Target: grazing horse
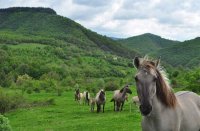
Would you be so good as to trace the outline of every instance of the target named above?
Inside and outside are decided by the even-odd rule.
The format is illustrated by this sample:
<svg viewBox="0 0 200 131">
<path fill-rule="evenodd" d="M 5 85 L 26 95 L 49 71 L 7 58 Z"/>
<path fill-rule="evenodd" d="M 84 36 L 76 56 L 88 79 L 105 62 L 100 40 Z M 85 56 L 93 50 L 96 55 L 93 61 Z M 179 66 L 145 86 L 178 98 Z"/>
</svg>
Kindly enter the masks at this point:
<svg viewBox="0 0 200 131">
<path fill-rule="evenodd" d="M 130 113 L 132 110 L 132 105 L 134 105 L 138 107 L 140 104 L 138 96 L 133 96 L 130 102 Z"/>
<path fill-rule="evenodd" d="M 96 95 L 95 99 L 97 107 L 97 112 L 98 114 L 101 110 L 101 105 L 103 105 L 103 112 L 104 114 L 104 110 L 106 99 L 105 92 L 102 88 Z"/>
<path fill-rule="evenodd" d="M 114 102 L 114 111 L 119 111 L 119 110 L 121 106 L 121 112 L 123 110 L 123 106 L 126 98 L 126 95 L 127 93 L 132 94 L 132 92 L 129 88 L 129 85 L 127 85 L 120 90 L 115 90 L 114 92 L 113 99 L 112 97 L 111 102 Z"/>
<path fill-rule="evenodd" d="M 84 103 L 89 105 L 90 99 L 90 95 L 88 91 L 84 91 L 83 94 Z"/>
<path fill-rule="evenodd" d="M 143 116 L 142 125 L 142 130 L 145 131 L 200 131 L 200 96 L 192 92 L 186 91 L 182 91 L 174 94 L 168 82 L 168 80 L 164 71 L 159 64 L 160 60 L 156 61 L 149 60 L 147 57 L 141 58 L 136 57 L 134 60 L 134 64 L 137 69 L 137 73 L 135 77 L 137 92 L 139 99 L 140 103 L 140 111 Z"/>
<path fill-rule="evenodd" d="M 134 103 L 136 105 L 140 105 L 140 102 L 138 96 L 134 96 L 133 98 L 132 96 L 132 103 Z"/>
</svg>

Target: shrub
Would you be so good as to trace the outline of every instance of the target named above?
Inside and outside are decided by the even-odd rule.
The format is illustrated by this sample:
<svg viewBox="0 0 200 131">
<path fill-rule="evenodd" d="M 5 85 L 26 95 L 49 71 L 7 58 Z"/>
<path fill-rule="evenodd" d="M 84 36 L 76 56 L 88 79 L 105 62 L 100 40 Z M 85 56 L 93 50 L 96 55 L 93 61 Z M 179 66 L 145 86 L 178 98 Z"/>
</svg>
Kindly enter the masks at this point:
<svg viewBox="0 0 200 131">
<path fill-rule="evenodd" d="M 4 114 L 6 112 L 10 110 L 15 109 L 19 107 L 26 102 L 25 101 L 25 100 L 22 96 L 18 95 L 11 96 L 2 92 L 1 90 L 0 93 L 0 113 Z"/>
<path fill-rule="evenodd" d="M 7 118 L 0 114 L 0 131 L 12 131 L 12 129 L 9 123 L 9 122 L 8 118 Z"/>
<path fill-rule="evenodd" d="M 112 81 L 107 83 L 106 82 L 105 90 L 108 91 L 113 91 L 119 88 L 119 85 L 118 85 Z"/>
<path fill-rule="evenodd" d="M 29 88 L 25 91 L 29 94 L 32 94 L 32 90 L 33 89 Z"/>
<path fill-rule="evenodd" d="M 36 87 L 32 90 L 36 93 L 40 93 L 40 89 L 37 87 Z"/>
</svg>

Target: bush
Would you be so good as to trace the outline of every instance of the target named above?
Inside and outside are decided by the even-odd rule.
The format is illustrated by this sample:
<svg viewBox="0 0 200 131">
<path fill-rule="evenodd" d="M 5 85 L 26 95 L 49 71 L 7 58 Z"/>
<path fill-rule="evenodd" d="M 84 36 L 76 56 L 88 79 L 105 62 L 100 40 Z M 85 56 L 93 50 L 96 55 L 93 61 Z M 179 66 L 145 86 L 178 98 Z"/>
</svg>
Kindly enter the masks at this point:
<svg viewBox="0 0 200 131">
<path fill-rule="evenodd" d="M 106 83 L 105 90 L 108 91 L 113 91 L 118 89 L 119 87 L 120 86 L 115 83 L 111 81 L 111 82 Z"/>
<path fill-rule="evenodd" d="M 0 92 L 0 113 L 4 114 L 6 112 L 10 110 L 15 109 L 19 107 L 23 104 L 25 103 L 25 99 L 21 96 L 20 95 L 10 96 L 6 94 L 1 91 Z"/>
<path fill-rule="evenodd" d="M 12 131 L 12 129 L 9 123 L 9 122 L 8 118 L 7 118 L 0 114 L 0 131 Z"/>
<path fill-rule="evenodd" d="M 40 93 L 40 89 L 37 87 L 36 87 L 32 90 L 36 93 Z"/>
<path fill-rule="evenodd" d="M 29 88 L 25 91 L 29 94 L 32 94 L 32 90 L 33 89 Z"/>
</svg>

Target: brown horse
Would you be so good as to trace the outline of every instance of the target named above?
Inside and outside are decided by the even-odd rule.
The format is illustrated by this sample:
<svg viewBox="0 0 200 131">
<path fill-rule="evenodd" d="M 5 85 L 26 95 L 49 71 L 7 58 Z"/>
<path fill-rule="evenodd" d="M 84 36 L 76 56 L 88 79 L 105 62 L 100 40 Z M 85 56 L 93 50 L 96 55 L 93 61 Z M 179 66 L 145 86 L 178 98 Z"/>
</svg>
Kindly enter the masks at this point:
<svg viewBox="0 0 200 131">
<path fill-rule="evenodd" d="M 75 101 L 79 101 L 80 99 L 80 90 L 79 89 L 75 89 L 74 98 L 75 96 Z"/>
<path fill-rule="evenodd" d="M 126 99 L 126 95 L 127 93 L 132 94 L 132 92 L 129 88 L 129 85 L 127 85 L 120 90 L 115 90 L 114 92 L 113 99 L 112 97 L 111 102 L 114 102 L 114 111 L 119 111 L 119 110 L 121 106 L 121 112 L 123 110 L 123 106 Z"/>
</svg>

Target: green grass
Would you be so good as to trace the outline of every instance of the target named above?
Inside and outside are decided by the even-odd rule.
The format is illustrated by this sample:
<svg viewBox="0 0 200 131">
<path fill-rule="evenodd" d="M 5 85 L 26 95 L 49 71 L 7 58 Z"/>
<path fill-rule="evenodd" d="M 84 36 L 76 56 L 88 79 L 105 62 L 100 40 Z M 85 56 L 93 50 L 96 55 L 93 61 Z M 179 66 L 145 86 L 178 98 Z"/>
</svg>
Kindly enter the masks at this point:
<svg viewBox="0 0 200 131">
<path fill-rule="evenodd" d="M 125 102 L 124 111 L 120 112 L 113 112 L 113 103 L 109 102 L 112 96 L 112 92 L 106 92 L 107 102 L 105 108 L 105 113 L 90 112 L 90 107 L 85 105 L 80 105 L 74 101 L 73 92 L 69 91 L 64 93 L 63 95 L 59 97 L 52 93 L 42 93 L 36 94 L 36 93 L 28 95 L 28 94 L 24 95 L 30 100 L 38 100 L 50 98 L 54 98 L 57 105 L 53 105 L 44 107 L 36 107 L 28 109 L 20 109 L 6 113 L 6 117 L 10 120 L 10 124 L 15 131 L 60 131 L 65 130 L 69 131 L 74 130 L 94 130 L 98 131 L 103 130 L 114 130 L 131 131 L 129 130 L 140 131 L 141 129 L 140 124 L 141 116 L 137 107 L 133 105 L 130 113 L 130 107 L 129 102 Z M 131 98 L 131 96 L 128 97 Z"/>
</svg>

